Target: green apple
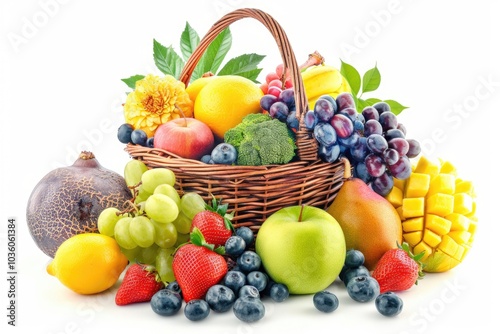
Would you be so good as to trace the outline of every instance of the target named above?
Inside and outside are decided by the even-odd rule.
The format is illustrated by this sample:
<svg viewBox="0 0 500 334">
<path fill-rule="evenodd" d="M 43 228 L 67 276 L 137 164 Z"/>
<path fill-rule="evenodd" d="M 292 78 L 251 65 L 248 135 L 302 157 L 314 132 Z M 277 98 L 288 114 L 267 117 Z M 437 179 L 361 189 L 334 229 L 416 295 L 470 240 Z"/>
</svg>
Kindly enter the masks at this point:
<svg viewBox="0 0 500 334">
<path fill-rule="evenodd" d="M 258 232 L 255 243 L 256 252 L 261 258 L 263 266 L 270 277 L 276 282 L 285 284 L 291 294 L 312 294 L 325 289 L 337 278 L 344 264 L 346 252 L 346 246 L 343 232 L 340 225 L 332 216 L 322 209 L 310 206 L 291 206 L 280 209 L 265 220 Z"/>
</svg>

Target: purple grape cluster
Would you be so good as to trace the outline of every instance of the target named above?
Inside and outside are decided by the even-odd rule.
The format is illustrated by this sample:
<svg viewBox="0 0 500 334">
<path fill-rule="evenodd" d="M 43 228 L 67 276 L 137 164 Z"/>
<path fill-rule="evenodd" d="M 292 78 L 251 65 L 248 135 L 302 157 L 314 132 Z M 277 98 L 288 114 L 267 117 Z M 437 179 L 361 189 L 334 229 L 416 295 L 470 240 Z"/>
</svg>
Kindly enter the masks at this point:
<svg viewBox="0 0 500 334">
<path fill-rule="evenodd" d="M 412 170 L 410 159 L 419 155 L 421 150 L 418 140 L 406 139 L 406 130 L 403 124 L 399 123 L 395 114 L 391 112 L 390 105 L 385 102 L 378 102 L 371 106 L 365 107 L 361 113 L 357 112 L 353 96 L 349 93 L 341 93 L 336 98 L 326 95 L 319 98 L 315 104 L 314 110 L 309 110 L 304 117 L 305 126 L 312 132 L 319 145 L 318 155 L 323 161 L 330 162 L 337 161 L 340 156 L 346 156 L 354 167 L 354 176 L 361 179 L 366 183 L 378 194 L 385 196 L 392 190 L 395 178 L 404 180 L 410 176 Z"/>
<path fill-rule="evenodd" d="M 272 118 L 275 118 L 287 124 L 288 128 L 295 132 L 299 129 L 299 121 L 296 115 L 296 108 L 295 103 L 294 92 L 293 88 L 288 88 L 281 91 L 276 95 L 271 94 L 267 94 L 262 97 L 260 101 L 260 105 L 263 110 L 267 111 Z"/>
</svg>

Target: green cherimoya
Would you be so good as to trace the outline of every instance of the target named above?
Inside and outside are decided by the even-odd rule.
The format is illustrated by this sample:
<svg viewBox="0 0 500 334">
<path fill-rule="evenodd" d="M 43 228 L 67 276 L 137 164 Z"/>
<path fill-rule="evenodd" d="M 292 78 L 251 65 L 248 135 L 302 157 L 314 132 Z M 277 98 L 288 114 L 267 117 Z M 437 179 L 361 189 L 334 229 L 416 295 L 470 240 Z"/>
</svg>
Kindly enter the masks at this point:
<svg viewBox="0 0 500 334">
<path fill-rule="evenodd" d="M 284 164 L 290 162 L 294 157 L 296 148 L 294 134 L 288 128 L 286 124 L 265 114 L 248 114 L 240 124 L 226 132 L 224 138 L 225 142 L 234 146 L 238 152 L 237 161 L 237 165 L 253 165 Z"/>
</svg>

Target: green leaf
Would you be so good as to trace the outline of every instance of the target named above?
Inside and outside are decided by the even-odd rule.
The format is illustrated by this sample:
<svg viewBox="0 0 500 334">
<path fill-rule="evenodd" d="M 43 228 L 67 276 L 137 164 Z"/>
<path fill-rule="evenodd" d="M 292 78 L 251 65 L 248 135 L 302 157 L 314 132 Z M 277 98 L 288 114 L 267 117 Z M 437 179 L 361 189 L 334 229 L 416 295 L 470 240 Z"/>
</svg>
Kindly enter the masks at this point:
<svg viewBox="0 0 500 334">
<path fill-rule="evenodd" d="M 219 72 L 218 75 L 239 75 L 249 79 L 255 82 L 262 69 L 256 68 L 260 63 L 265 57 L 265 56 L 253 53 L 251 54 L 244 54 L 231 59 L 227 62 Z"/>
<path fill-rule="evenodd" d="M 180 45 L 181 51 L 184 61 L 187 61 L 188 59 L 191 55 L 198 45 L 200 40 L 198 33 L 190 26 L 188 22 L 186 22 L 186 25 L 184 30 L 181 35 Z"/>
<path fill-rule="evenodd" d="M 383 100 L 376 98 L 369 98 L 365 100 L 365 101 L 371 106 L 378 102 L 380 102 Z"/>
<path fill-rule="evenodd" d="M 208 72 L 217 73 L 222 63 L 224 58 L 227 54 L 232 44 L 232 37 L 229 28 L 226 28 L 214 39 L 208 47 L 204 54 L 201 58 L 193 72 L 193 76 L 192 80 L 200 77 L 204 74 Z"/>
<path fill-rule="evenodd" d="M 377 67 L 375 65 L 375 67 L 367 71 L 363 76 L 363 81 L 362 92 L 364 93 L 373 91 L 377 89 L 380 85 L 381 80 L 381 76 L 379 71 Z"/>
<path fill-rule="evenodd" d="M 214 252 L 220 255 L 225 255 L 225 247 L 223 246 L 218 246 L 218 247 L 214 249 Z"/>
<path fill-rule="evenodd" d="M 161 44 L 158 41 L 154 40 L 153 51 L 154 60 L 157 67 L 160 71 L 166 75 L 171 75 L 175 77 L 175 78 L 179 78 L 181 72 L 184 65 L 184 61 L 182 59 L 175 51 L 172 46 L 166 47 Z"/>
<path fill-rule="evenodd" d="M 351 86 L 352 95 L 358 95 L 361 85 L 361 77 L 359 73 L 353 66 L 349 64 L 344 62 L 341 59 L 341 67 L 340 71 L 349 84 L 350 88 Z"/>
<path fill-rule="evenodd" d="M 135 89 L 136 82 L 144 78 L 146 76 L 142 75 L 135 75 L 128 78 L 122 79 L 121 79 L 126 85 L 132 89 Z"/>
<path fill-rule="evenodd" d="M 201 231 L 196 227 L 195 227 L 190 234 L 190 242 L 195 245 L 200 246 L 202 246 L 205 242 L 204 236 L 203 235 Z"/>
<path fill-rule="evenodd" d="M 355 101 L 357 111 L 360 113 L 361 113 L 364 108 L 370 105 L 366 100 L 356 97 L 353 96 Z"/>
<path fill-rule="evenodd" d="M 409 108 L 406 106 L 404 106 L 398 102 L 394 100 L 384 100 L 391 108 L 391 112 L 395 114 L 395 115 L 399 115 L 403 110 Z"/>
</svg>

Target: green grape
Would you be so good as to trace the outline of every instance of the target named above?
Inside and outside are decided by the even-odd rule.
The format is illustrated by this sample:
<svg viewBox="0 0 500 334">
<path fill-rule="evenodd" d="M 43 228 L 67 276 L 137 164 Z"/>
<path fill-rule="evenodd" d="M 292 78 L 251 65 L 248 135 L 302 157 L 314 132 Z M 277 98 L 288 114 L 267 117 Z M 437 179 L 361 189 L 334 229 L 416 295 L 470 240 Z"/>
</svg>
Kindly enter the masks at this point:
<svg viewBox="0 0 500 334">
<path fill-rule="evenodd" d="M 198 193 L 192 192 L 187 192 L 181 197 L 181 201 L 180 210 L 188 217 L 192 220 L 197 213 L 202 211 L 206 209 L 206 204 L 202 197 Z"/>
<path fill-rule="evenodd" d="M 181 199 L 176 189 L 172 186 L 168 184 L 161 184 L 156 187 L 153 193 L 154 194 L 162 194 L 166 195 L 172 199 L 173 199 L 177 206 L 180 206 Z"/>
<path fill-rule="evenodd" d="M 119 214 L 120 210 L 114 207 L 110 207 L 105 209 L 99 214 L 97 224 L 99 233 L 112 237 L 114 236 L 114 229 L 117 222 L 121 217 Z"/>
<path fill-rule="evenodd" d="M 142 185 L 147 192 L 153 193 L 156 187 L 162 184 L 168 184 L 174 187 L 176 179 L 174 172 L 169 169 L 165 168 L 156 168 L 145 171 L 142 175 L 141 179 Z"/>
<path fill-rule="evenodd" d="M 121 252 L 126 256 L 130 263 L 133 263 L 138 262 L 139 254 L 140 256 L 141 249 L 140 247 L 136 247 L 131 249 L 126 249 L 120 246 Z"/>
<path fill-rule="evenodd" d="M 145 248 L 145 247 L 149 247 L 154 244 L 155 236 L 155 228 L 153 224 L 149 218 L 141 215 L 142 216 L 137 216 L 132 219 L 129 225 L 129 232 L 132 238 L 138 246 Z"/>
<path fill-rule="evenodd" d="M 159 247 L 154 244 L 151 246 L 146 248 L 138 247 L 140 251 L 139 250 L 139 254 L 138 258 L 140 262 L 141 263 L 151 265 L 155 265 L 157 253 L 159 249 Z"/>
<path fill-rule="evenodd" d="M 166 195 L 162 194 L 153 194 L 146 200 L 145 207 L 145 211 L 149 218 L 154 220 L 159 223 L 171 223 L 176 219 L 179 214 L 179 209 L 175 202 L 171 198 Z"/>
<path fill-rule="evenodd" d="M 175 278 L 172 268 L 172 264 L 173 258 L 172 253 L 176 250 L 173 248 L 164 249 L 159 247 L 157 254 L 155 264 L 156 269 L 162 281 L 167 282 L 174 282 Z"/>
<path fill-rule="evenodd" d="M 137 188 L 138 192 L 134 202 L 137 203 L 145 202 L 152 194 L 152 193 L 145 191 L 142 185 L 141 185 Z"/>
<path fill-rule="evenodd" d="M 176 229 L 178 233 L 184 234 L 188 234 L 190 232 L 192 223 L 192 219 L 191 219 L 181 211 L 178 215 L 176 219 L 172 222 Z"/>
<path fill-rule="evenodd" d="M 173 223 L 168 223 L 164 224 L 158 223 L 153 220 L 151 220 L 155 228 L 155 244 L 162 248 L 170 248 L 174 246 L 177 240 L 177 231 Z"/>
<path fill-rule="evenodd" d="M 124 178 L 127 185 L 129 187 L 137 185 L 141 180 L 143 173 L 147 171 L 148 169 L 144 162 L 140 161 L 141 160 L 132 159 L 125 165 L 124 172 Z"/>
<path fill-rule="evenodd" d="M 175 243 L 174 247 L 177 247 L 189 241 L 190 239 L 190 235 L 188 234 L 184 234 L 178 233 L 177 238 L 176 245 Z"/>
<path fill-rule="evenodd" d="M 132 249 L 138 246 L 137 244 L 131 236 L 129 228 L 131 220 L 134 218 L 126 216 L 128 217 L 123 217 L 119 219 L 115 226 L 114 233 L 114 237 L 118 244 L 122 247 L 126 249 Z"/>
</svg>

